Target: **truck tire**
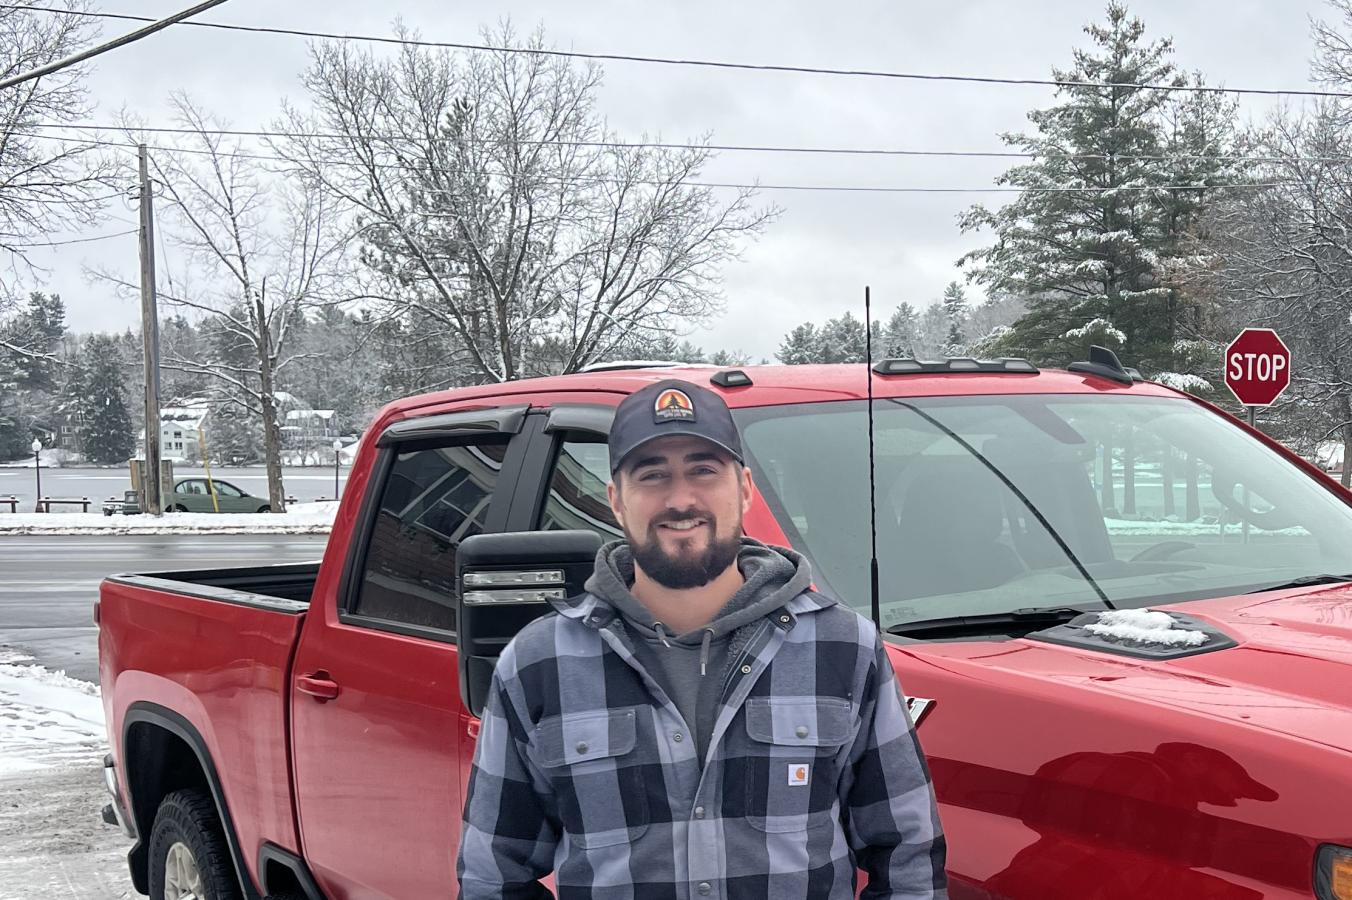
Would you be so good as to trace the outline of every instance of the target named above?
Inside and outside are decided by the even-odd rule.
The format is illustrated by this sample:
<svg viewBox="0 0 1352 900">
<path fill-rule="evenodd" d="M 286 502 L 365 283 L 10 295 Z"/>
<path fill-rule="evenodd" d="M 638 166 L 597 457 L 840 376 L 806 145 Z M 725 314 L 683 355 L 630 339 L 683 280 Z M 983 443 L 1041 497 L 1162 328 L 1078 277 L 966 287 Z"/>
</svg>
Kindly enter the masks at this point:
<svg viewBox="0 0 1352 900">
<path fill-rule="evenodd" d="M 161 803 L 156 814 L 149 847 L 149 883 L 151 900 L 180 900 L 185 897 L 195 897 L 199 900 L 240 900 L 239 883 L 214 803 L 205 791 L 193 789 L 171 792 Z"/>
</svg>

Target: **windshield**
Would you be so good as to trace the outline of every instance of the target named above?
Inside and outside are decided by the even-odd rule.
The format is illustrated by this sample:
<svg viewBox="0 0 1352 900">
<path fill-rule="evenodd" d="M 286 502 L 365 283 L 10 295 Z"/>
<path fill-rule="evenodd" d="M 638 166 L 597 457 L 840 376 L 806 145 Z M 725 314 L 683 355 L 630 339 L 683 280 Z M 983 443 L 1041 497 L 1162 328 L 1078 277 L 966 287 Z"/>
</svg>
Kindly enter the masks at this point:
<svg viewBox="0 0 1352 900">
<path fill-rule="evenodd" d="M 1033 606 L 1130 607 L 1243 593 L 1311 574 L 1352 573 L 1352 506 L 1224 417 L 1188 400 L 1075 394 L 875 400 L 878 545 L 882 626 L 950 617 L 999 614 Z M 867 420 L 864 402 L 850 401 L 741 410 L 737 413 L 752 474 L 794 547 L 812 559 L 818 587 L 868 614 L 869 556 Z"/>
</svg>

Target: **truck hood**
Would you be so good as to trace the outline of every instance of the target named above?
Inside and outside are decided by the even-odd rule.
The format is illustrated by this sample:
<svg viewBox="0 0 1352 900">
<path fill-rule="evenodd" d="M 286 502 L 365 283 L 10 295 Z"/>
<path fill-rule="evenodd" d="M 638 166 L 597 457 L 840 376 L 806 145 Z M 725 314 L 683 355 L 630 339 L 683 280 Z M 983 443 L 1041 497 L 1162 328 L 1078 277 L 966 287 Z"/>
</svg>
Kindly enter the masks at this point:
<svg viewBox="0 0 1352 900">
<path fill-rule="evenodd" d="M 983 664 L 1047 681 L 1110 694 L 1275 733 L 1352 754 L 1352 584 L 1213 599 L 1152 608 L 1187 614 L 1228 634 L 1238 645 L 1175 660 L 1149 661 L 1081 648 L 1054 645 L 1031 639 L 1012 641 L 1019 649 L 984 658 Z"/>
</svg>

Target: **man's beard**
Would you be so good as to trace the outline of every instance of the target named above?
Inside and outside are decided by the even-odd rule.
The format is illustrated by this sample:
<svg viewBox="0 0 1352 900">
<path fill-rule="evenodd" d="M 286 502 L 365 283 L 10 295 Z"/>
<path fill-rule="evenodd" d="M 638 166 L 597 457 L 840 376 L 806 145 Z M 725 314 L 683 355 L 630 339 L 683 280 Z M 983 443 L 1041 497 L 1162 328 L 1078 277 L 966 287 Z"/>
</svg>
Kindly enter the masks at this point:
<svg viewBox="0 0 1352 900">
<path fill-rule="evenodd" d="M 648 540 L 642 542 L 626 527 L 625 532 L 635 563 L 649 577 L 664 587 L 673 590 L 686 590 L 704 586 L 727 570 L 735 562 L 741 546 L 740 527 L 734 530 L 731 537 L 719 539 L 716 519 L 706 514 L 670 516 L 651 522 L 648 529 Z M 705 550 L 675 556 L 664 550 L 656 532 L 659 525 L 670 522 L 688 521 L 696 518 L 705 520 L 712 536 Z"/>
</svg>

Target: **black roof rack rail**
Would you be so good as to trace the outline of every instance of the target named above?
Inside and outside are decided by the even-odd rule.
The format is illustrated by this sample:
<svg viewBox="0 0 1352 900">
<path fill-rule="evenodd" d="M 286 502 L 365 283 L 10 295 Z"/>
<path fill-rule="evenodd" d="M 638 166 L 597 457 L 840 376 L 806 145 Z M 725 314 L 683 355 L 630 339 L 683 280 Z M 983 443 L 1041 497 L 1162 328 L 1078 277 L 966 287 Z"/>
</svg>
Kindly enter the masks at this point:
<svg viewBox="0 0 1352 900">
<path fill-rule="evenodd" d="M 1067 371 L 1078 373 L 1094 375 L 1128 385 L 1145 380 L 1137 369 L 1123 366 L 1113 350 L 1099 345 L 1090 346 L 1088 361 L 1070 363 L 1067 367 Z"/>
<path fill-rule="evenodd" d="M 938 360 L 922 360 L 911 358 L 884 359 L 871 367 L 876 374 L 885 376 L 894 375 L 942 373 L 948 374 L 977 373 L 1037 374 L 1040 370 L 1028 360 L 1015 358 L 981 359 L 966 357 L 954 357 Z"/>
</svg>

